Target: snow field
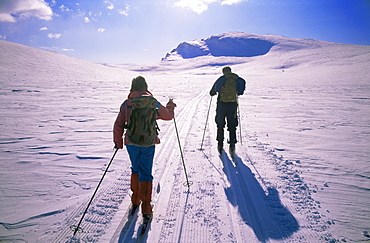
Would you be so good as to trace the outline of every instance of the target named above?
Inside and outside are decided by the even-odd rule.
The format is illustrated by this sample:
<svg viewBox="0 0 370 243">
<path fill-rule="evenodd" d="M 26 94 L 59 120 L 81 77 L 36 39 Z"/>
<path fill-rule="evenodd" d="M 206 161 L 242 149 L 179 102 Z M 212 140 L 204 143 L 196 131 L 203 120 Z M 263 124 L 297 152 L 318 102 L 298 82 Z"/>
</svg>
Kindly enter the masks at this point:
<svg viewBox="0 0 370 243">
<path fill-rule="evenodd" d="M 177 105 L 175 114 L 189 179 L 194 182 L 189 191 L 182 185 L 185 178 L 173 122 L 159 122 L 161 143 L 157 146 L 154 169 L 154 193 L 160 183 L 160 193 L 155 206 L 155 215 L 147 242 L 304 242 L 365 241 L 369 239 L 369 139 L 369 88 L 368 78 L 369 48 L 307 40 L 296 40 L 266 35 L 261 39 L 276 43 L 266 55 L 251 57 L 198 57 L 190 60 L 172 59 L 147 67 L 99 65 L 49 52 L 0 41 L 1 52 L 12 57 L 10 62 L 1 62 L 0 93 L 1 112 L 0 159 L 2 168 L 0 175 L 0 242 L 109 242 L 113 237 L 130 200 L 129 179 L 130 162 L 125 149 L 118 152 L 81 226 L 85 230 L 74 238 L 69 226 L 77 224 L 113 153 L 112 126 L 120 105 L 127 96 L 132 78 L 140 74 L 146 78 L 150 89 L 158 100 L 164 104 L 172 97 Z M 215 138 L 215 98 L 212 104 L 202 151 L 199 151 L 209 103 L 208 91 L 221 72 L 222 65 L 231 64 L 234 71 L 247 80 L 247 91 L 240 99 L 241 128 L 243 144 L 237 143 L 237 158 L 234 164 L 226 152 L 218 156 Z M 126 237 L 126 241 L 134 241 L 138 224 L 141 220 L 140 215 Z"/>
</svg>

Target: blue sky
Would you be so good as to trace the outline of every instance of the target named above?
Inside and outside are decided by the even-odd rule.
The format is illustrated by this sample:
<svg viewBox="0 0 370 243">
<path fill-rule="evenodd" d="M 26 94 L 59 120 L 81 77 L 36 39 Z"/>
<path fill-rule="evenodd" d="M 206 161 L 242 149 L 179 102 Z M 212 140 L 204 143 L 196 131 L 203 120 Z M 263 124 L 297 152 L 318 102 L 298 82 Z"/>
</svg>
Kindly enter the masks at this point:
<svg viewBox="0 0 370 243">
<path fill-rule="evenodd" d="M 238 31 L 256 34 L 273 34 L 296 38 L 308 38 L 350 44 L 370 45 L 370 0 L 364 0 L 81 0 L 77 1 L 67 0 L 0 0 L 0 38 L 5 40 L 43 49 L 51 50 L 95 62 L 118 63 L 150 63 L 157 62 L 181 42 L 204 38 L 217 34 L 233 31 Z"/>
</svg>

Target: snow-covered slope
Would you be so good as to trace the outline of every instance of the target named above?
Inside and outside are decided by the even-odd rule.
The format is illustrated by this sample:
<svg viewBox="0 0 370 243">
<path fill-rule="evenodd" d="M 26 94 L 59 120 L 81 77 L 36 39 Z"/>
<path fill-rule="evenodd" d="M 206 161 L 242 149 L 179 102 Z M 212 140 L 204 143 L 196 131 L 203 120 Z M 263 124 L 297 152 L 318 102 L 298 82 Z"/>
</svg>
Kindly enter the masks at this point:
<svg viewBox="0 0 370 243">
<path fill-rule="evenodd" d="M 369 157 L 370 87 L 369 81 L 370 47 L 349 45 L 268 35 L 264 36 L 232 32 L 181 45 L 161 62 L 145 67 L 124 66 L 116 67 L 92 63 L 52 52 L 40 50 L 0 40 L 0 167 L 0 242 L 117 242 L 119 237 L 133 243 L 141 220 L 140 215 L 127 234 L 120 235 L 119 225 L 130 200 L 130 162 L 125 149 L 118 152 L 81 226 L 85 231 L 74 236 L 69 226 L 77 224 L 113 153 L 112 127 L 121 103 L 127 96 L 132 78 L 140 74 L 147 79 L 150 91 L 164 104 L 170 96 L 176 103 L 176 120 L 188 175 L 193 184 L 188 191 L 183 185 L 185 177 L 173 122 L 159 121 L 161 144 L 157 146 L 154 169 L 154 195 L 160 191 L 155 208 L 155 216 L 146 242 L 304 242 L 369 241 Z M 247 80 L 247 91 L 239 100 L 241 124 L 238 131 L 237 158 L 234 164 L 226 152 L 219 156 L 215 145 L 215 97 L 211 101 L 208 91 L 221 73 L 221 66 L 230 64 L 236 73 Z M 205 130 L 203 150 L 198 150 Z M 206 124 L 208 109 L 210 113 Z"/>
<path fill-rule="evenodd" d="M 168 69 L 172 72 L 180 71 L 185 69 L 194 70 L 198 73 L 219 73 L 218 68 L 227 65 L 231 65 L 246 64 L 250 62 L 253 67 L 250 71 L 266 72 L 266 68 L 271 71 L 292 69 L 294 67 L 303 67 L 306 69 L 312 64 L 315 69 L 312 75 L 318 75 L 325 74 L 316 68 L 327 68 L 323 65 L 332 65 L 342 64 L 345 70 L 338 67 L 338 73 L 350 71 L 351 72 L 358 69 L 366 68 L 367 60 L 363 61 L 363 55 L 369 54 L 369 46 L 350 45 L 309 39 L 299 39 L 273 35 L 260 35 L 237 32 L 232 32 L 212 36 L 204 39 L 182 42 L 176 48 L 166 55 L 158 65 L 145 66 L 123 65 L 124 68 L 137 71 L 154 70 L 164 72 Z M 351 67 L 351 65 L 356 65 L 356 67 Z"/>
<path fill-rule="evenodd" d="M 315 47 L 321 43 L 320 41 L 316 41 L 304 39 L 294 39 L 280 36 L 270 35 L 263 35 L 249 34 L 241 32 L 231 32 L 223 34 L 215 35 L 205 39 L 181 42 L 176 48 L 166 55 L 166 57 L 162 60 L 172 59 L 176 57 L 186 58 L 192 58 L 202 56 L 211 56 L 218 57 L 222 56 L 241 57 L 251 57 L 263 55 L 267 53 L 271 50 L 276 51 L 278 50 L 283 51 L 288 51 L 306 48 L 311 48 Z"/>
<path fill-rule="evenodd" d="M 96 80 L 116 78 L 125 71 L 121 70 L 117 70 L 76 58 L 64 55 L 56 52 L 37 49 L 14 43 L 3 40 L 0 40 L 0 51 L 1 55 L 0 64 L 0 71 L 2 74 L 4 80 L 5 78 L 18 79 L 30 78 L 41 81 L 52 80 L 58 79 L 63 82 L 66 76 L 70 75 L 72 79 L 81 80 L 86 79 L 86 77 L 92 77 Z M 109 75 L 110 71 L 114 74 Z"/>
</svg>

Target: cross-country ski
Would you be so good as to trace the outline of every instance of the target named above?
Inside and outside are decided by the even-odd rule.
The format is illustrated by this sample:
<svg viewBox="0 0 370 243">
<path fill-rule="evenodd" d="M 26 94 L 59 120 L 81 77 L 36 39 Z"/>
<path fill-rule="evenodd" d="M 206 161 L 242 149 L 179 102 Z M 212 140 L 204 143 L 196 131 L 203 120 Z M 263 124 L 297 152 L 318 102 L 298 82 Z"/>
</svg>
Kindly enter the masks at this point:
<svg viewBox="0 0 370 243">
<path fill-rule="evenodd" d="M 153 217 L 145 218 L 144 216 L 143 221 L 139 228 L 137 238 L 137 242 L 140 243 L 145 242 L 148 233 L 150 229 L 150 227 Z"/>
<path fill-rule="evenodd" d="M 122 232 L 127 232 L 127 231 L 129 228 L 131 224 L 132 223 L 136 213 L 139 211 L 139 206 L 141 205 L 131 205 L 128 212 L 128 215 L 124 215 L 127 216 L 127 220 L 124 225 L 122 229 Z"/>
</svg>

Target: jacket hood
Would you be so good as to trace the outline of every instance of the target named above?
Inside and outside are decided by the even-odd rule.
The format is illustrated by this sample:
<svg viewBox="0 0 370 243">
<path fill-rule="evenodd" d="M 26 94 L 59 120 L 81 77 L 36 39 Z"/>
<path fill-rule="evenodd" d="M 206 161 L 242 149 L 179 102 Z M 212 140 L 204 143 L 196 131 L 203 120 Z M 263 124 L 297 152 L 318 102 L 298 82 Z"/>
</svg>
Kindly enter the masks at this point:
<svg viewBox="0 0 370 243">
<path fill-rule="evenodd" d="M 146 95 L 153 96 L 151 92 L 147 91 L 133 91 L 129 93 L 128 98 L 131 99 L 129 98 L 134 98 L 139 96 Z"/>
</svg>

